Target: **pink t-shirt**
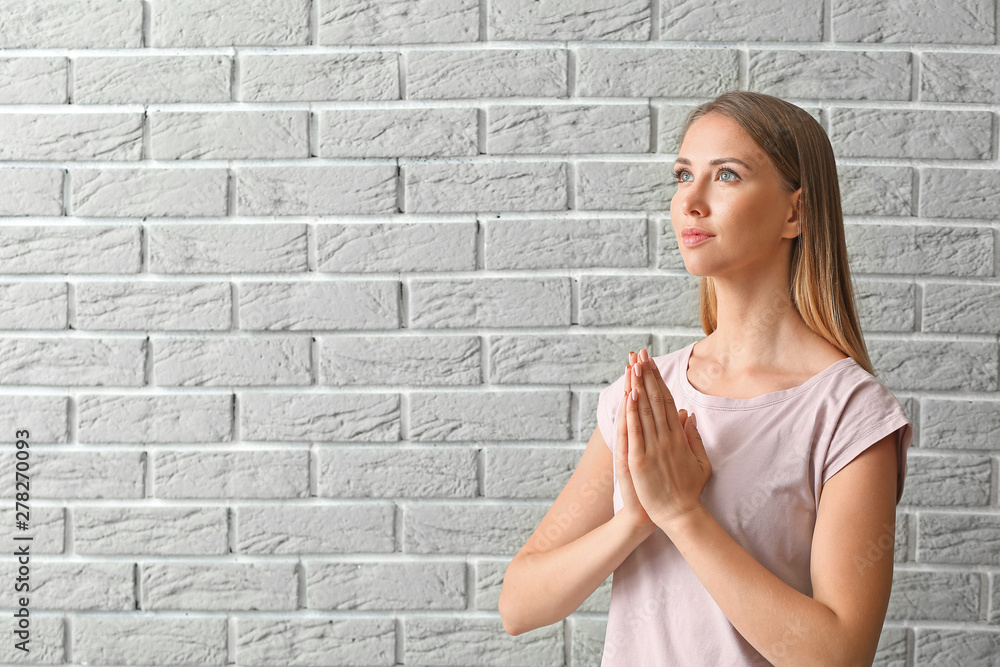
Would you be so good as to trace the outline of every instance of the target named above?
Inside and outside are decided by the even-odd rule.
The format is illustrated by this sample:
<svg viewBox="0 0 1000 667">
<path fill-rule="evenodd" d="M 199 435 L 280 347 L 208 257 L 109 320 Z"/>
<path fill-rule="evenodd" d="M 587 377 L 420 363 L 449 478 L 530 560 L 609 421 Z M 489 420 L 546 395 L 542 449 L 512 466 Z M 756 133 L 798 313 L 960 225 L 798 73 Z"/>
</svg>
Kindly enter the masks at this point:
<svg viewBox="0 0 1000 667">
<path fill-rule="evenodd" d="M 797 590 L 811 597 L 810 561 L 811 541 L 822 485 L 865 449 L 898 430 L 897 503 L 901 497 L 913 427 L 890 390 L 850 358 L 840 359 L 799 386 L 743 400 L 702 394 L 691 385 L 686 372 L 693 344 L 654 359 L 678 408 L 694 412 L 713 471 L 701 496 L 702 504 L 734 539 L 771 572 Z M 663 531 L 657 528 L 614 572 L 602 667 L 764 665 L 771 664 L 735 629 Z M 618 412 L 623 395 L 625 374 L 600 393 L 597 423 L 606 442 L 614 453 Z M 615 514 L 623 508 L 616 471 L 613 501 Z"/>
</svg>

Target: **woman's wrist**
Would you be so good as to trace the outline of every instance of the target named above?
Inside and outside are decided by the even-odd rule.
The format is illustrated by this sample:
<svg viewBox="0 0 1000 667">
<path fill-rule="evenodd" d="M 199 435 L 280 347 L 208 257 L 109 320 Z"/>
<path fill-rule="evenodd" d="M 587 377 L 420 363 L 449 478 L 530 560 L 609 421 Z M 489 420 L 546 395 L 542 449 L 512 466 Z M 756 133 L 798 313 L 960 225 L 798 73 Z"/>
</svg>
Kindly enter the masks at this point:
<svg viewBox="0 0 1000 667">
<path fill-rule="evenodd" d="M 634 511 L 627 508 L 622 508 L 614 517 L 627 525 L 631 533 L 643 540 L 651 534 L 657 529 L 657 525 L 643 512 Z"/>
</svg>

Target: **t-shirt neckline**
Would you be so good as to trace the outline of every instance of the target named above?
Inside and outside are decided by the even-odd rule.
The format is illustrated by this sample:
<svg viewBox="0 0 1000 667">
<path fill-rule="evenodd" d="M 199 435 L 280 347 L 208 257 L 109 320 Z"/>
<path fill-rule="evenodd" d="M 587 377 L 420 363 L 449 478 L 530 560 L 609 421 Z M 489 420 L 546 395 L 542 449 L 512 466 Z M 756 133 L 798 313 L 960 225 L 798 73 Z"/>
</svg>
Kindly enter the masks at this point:
<svg viewBox="0 0 1000 667">
<path fill-rule="evenodd" d="M 768 405 L 785 401 L 806 391 L 826 377 L 858 364 L 849 356 L 843 359 L 839 359 L 798 386 L 764 394 L 750 398 L 734 398 L 717 396 L 703 393 L 698 390 L 689 382 L 687 374 L 689 360 L 692 354 L 694 345 L 699 341 L 694 341 L 684 348 L 679 364 L 677 365 L 678 383 L 684 393 L 695 403 L 702 406 L 735 409 L 758 408 Z"/>
</svg>

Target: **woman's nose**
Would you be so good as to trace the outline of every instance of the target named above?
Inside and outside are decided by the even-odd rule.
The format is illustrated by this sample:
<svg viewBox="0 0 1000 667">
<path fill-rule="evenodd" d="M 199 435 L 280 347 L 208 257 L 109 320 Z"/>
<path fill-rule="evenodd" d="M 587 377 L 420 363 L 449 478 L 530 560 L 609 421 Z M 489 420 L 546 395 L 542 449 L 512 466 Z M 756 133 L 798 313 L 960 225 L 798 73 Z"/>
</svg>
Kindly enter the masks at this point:
<svg viewBox="0 0 1000 667">
<path fill-rule="evenodd" d="M 679 188 L 673 197 L 680 206 L 680 213 L 691 216 L 697 217 L 701 217 L 707 214 L 708 210 L 708 205 L 703 189 L 692 183 Z"/>
</svg>

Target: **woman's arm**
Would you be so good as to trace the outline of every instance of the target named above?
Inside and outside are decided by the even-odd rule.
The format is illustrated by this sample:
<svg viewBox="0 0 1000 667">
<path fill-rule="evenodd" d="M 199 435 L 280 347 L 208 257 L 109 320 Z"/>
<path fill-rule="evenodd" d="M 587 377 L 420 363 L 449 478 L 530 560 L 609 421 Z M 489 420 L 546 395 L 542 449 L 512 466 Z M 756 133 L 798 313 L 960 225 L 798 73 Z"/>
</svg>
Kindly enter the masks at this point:
<svg viewBox="0 0 1000 667">
<path fill-rule="evenodd" d="M 526 544 L 511 561 L 505 573 L 499 604 L 499 609 L 504 628 L 512 636 L 560 621 L 576 610 L 656 527 L 651 522 L 643 525 L 623 510 L 616 514 L 613 510 L 613 456 L 599 430 L 595 429 L 586 449 L 569 481 Z"/>
<path fill-rule="evenodd" d="M 807 597 L 778 578 L 735 541 L 703 507 L 662 526 L 711 596 L 741 635 L 774 665 L 871 666 L 886 613 L 892 580 L 897 464 L 895 432 L 869 448 L 829 479 L 822 489 L 812 545 L 811 566 L 813 597 Z"/>
</svg>

